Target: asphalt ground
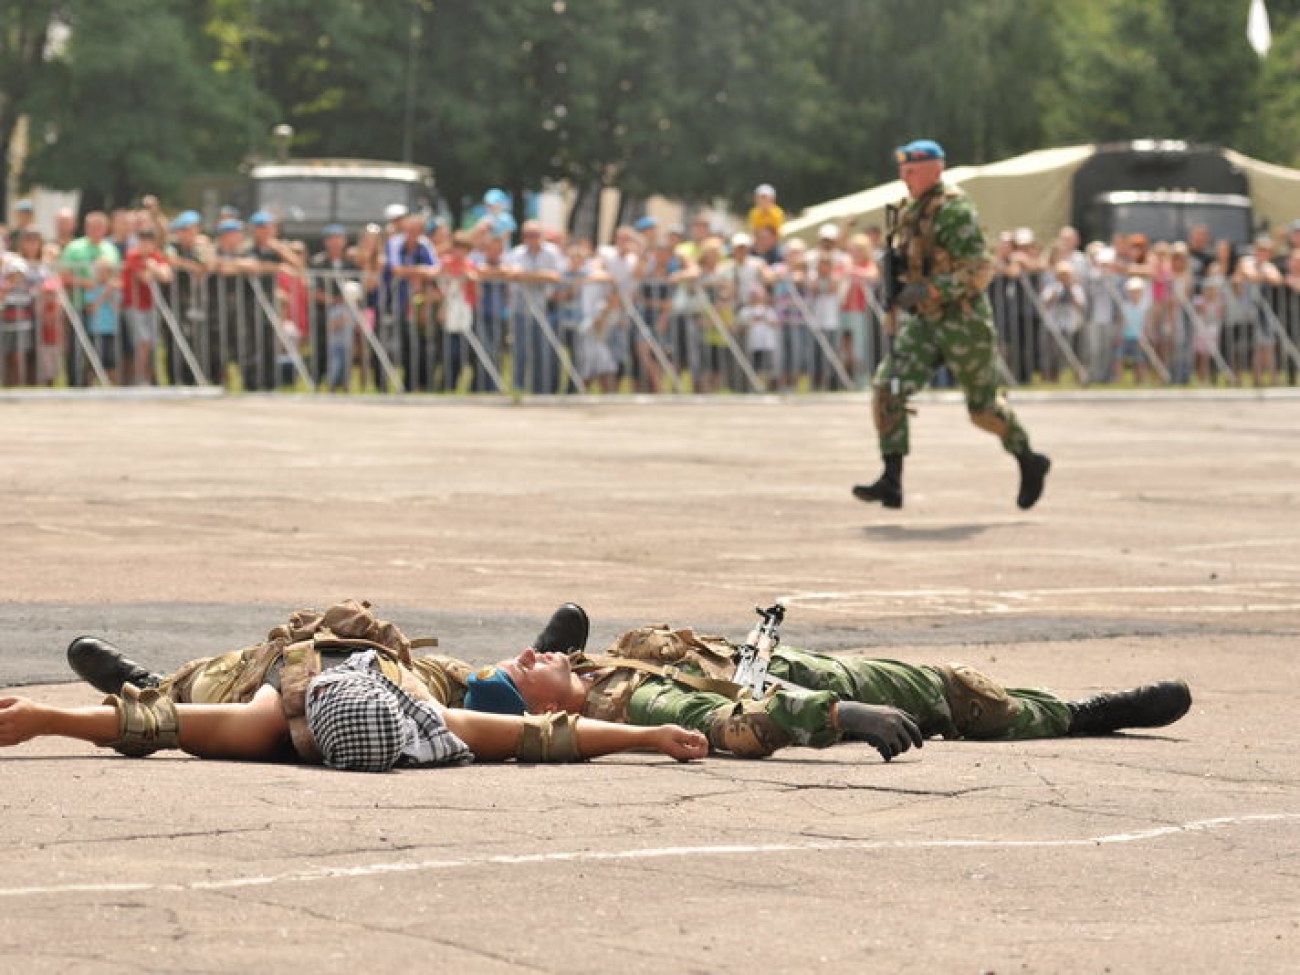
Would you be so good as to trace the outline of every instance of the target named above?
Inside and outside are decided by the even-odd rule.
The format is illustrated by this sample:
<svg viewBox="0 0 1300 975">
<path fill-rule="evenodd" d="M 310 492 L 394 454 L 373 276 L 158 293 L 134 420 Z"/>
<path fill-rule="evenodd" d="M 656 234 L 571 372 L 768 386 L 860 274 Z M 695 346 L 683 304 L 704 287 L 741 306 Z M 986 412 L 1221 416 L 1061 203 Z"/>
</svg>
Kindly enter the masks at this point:
<svg viewBox="0 0 1300 975">
<path fill-rule="evenodd" d="M 445 650 L 485 663 L 523 647 L 556 603 L 576 599 L 592 613 L 595 645 L 633 624 L 660 620 L 743 637 L 756 604 L 787 598 L 785 643 L 923 662 L 965 660 L 1014 685 L 1047 686 L 1070 698 L 1165 677 L 1188 679 L 1196 700 L 1187 718 L 1160 732 L 1018 743 L 933 742 L 886 766 L 865 744 L 785 751 L 763 762 L 714 758 L 685 766 L 642 754 L 571 766 L 486 765 L 370 776 L 309 767 L 207 762 L 172 753 L 131 761 L 74 741 L 43 739 L 0 753 L 0 972 L 534 971 L 1293 972 L 1300 953 L 1300 662 L 1300 398 L 1221 395 L 1110 398 L 1017 396 L 1017 411 L 1054 464 L 1044 502 L 1028 513 L 1014 507 L 1015 466 L 947 395 L 920 399 L 901 512 L 856 503 L 848 487 L 877 473 L 865 398 L 523 404 L 373 399 L 59 397 L 0 400 L 0 684 L 61 705 L 94 703 L 94 691 L 69 681 L 62 650 L 77 633 L 101 633 L 159 668 L 252 642 L 293 609 L 360 595 L 412 633 L 439 635 Z"/>
</svg>

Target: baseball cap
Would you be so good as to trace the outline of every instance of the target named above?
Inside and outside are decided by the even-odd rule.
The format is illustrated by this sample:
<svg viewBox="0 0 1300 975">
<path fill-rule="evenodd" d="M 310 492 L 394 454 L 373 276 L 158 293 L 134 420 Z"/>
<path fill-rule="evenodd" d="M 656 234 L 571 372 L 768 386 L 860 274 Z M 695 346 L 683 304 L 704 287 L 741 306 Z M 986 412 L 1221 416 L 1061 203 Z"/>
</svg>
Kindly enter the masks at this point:
<svg viewBox="0 0 1300 975">
<path fill-rule="evenodd" d="M 508 194 L 500 188 L 491 188 L 484 195 L 483 202 L 490 206 L 507 206 L 510 202 Z"/>
<path fill-rule="evenodd" d="M 776 194 L 775 188 L 770 184 L 763 183 L 757 186 L 754 191 L 754 195 L 759 196 L 766 196 L 775 198 Z"/>
<path fill-rule="evenodd" d="M 464 702 L 464 707 L 470 710 L 504 714 L 523 714 L 526 710 L 526 705 L 515 685 L 508 675 L 494 666 L 481 670 L 467 680 L 468 689 Z"/>
<path fill-rule="evenodd" d="M 731 239 L 731 243 L 732 247 L 752 247 L 753 241 L 750 235 L 746 233 L 741 232 L 733 235 Z"/>
<path fill-rule="evenodd" d="M 906 163 L 945 159 L 945 153 L 940 144 L 933 140 L 927 139 L 918 139 L 899 147 L 895 151 L 896 162 L 900 165 Z"/>
<path fill-rule="evenodd" d="M 389 222 L 400 219 L 406 216 L 409 211 L 405 205 L 398 203 L 392 203 L 387 206 L 384 211 L 384 219 Z"/>
<path fill-rule="evenodd" d="M 171 221 L 170 228 L 175 231 L 198 225 L 202 222 L 200 214 L 194 210 L 186 210 L 179 214 Z"/>
<path fill-rule="evenodd" d="M 821 226 L 819 230 L 819 238 L 826 240 L 832 240 L 837 239 L 840 235 L 840 231 L 838 226 L 832 223 L 828 223 Z"/>
<path fill-rule="evenodd" d="M 1035 242 L 1036 238 L 1032 229 L 1027 227 L 1020 227 L 1015 230 L 1013 236 L 1013 242 L 1017 245 L 1026 246 Z"/>
</svg>

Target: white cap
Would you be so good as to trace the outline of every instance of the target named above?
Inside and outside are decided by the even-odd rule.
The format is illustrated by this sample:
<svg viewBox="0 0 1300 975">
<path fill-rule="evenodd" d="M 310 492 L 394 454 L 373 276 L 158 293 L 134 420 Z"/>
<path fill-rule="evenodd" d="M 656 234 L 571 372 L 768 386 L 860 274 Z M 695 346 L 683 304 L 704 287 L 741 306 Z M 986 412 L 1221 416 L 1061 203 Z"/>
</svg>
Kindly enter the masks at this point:
<svg viewBox="0 0 1300 975">
<path fill-rule="evenodd" d="M 3 264 L 3 275 L 20 274 L 27 275 L 29 268 L 27 262 L 22 258 L 10 256 Z"/>
<path fill-rule="evenodd" d="M 388 204 L 384 212 L 384 217 L 386 221 L 391 222 L 405 217 L 408 213 L 408 209 L 405 205 L 398 203 Z"/>
<path fill-rule="evenodd" d="M 1145 290 L 1146 284 L 1142 277 L 1134 276 L 1127 279 L 1125 283 L 1125 289 L 1129 291 L 1140 291 Z"/>
<path fill-rule="evenodd" d="M 738 247 L 743 246 L 746 247 L 752 247 L 753 241 L 750 235 L 744 232 L 740 232 L 733 235 L 731 239 L 731 247 Z"/>
<path fill-rule="evenodd" d="M 1100 265 L 1110 264 L 1115 263 L 1117 255 L 1114 247 L 1103 246 L 1097 249 L 1095 256 L 1095 262 Z"/>
<path fill-rule="evenodd" d="M 1013 237 L 1014 243 L 1022 246 L 1034 243 L 1036 239 L 1033 230 L 1027 227 L 1020 227 L 1015 230 Z"/>
<path fill-rule="evenodd" d="M 763 183 L 757 186 L 754 192 L 755 196 L 766 196 L 774 198 L 776 197 L 776 192 L 774 187 L 770 184 Z"/>
<path fill-rule="evenodd" d="M 839 238 L 840 234 L 840 229 L 836 224 L 828 223 L 821 226 L 819 233 L 819 237 L 824 240 L 834 240 Z"/>
</svg>

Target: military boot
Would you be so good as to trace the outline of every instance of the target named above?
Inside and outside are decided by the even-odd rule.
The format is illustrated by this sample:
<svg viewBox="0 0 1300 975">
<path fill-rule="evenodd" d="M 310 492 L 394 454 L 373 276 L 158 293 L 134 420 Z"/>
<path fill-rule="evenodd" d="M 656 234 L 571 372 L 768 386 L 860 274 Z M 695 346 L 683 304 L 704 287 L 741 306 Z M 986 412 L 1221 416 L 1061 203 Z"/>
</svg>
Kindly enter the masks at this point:
<svg viewBox="0 0 1300 975">
<path fill-rule="evenodd" d="M 1164 681 L 1117 692 L 1106 693 L 1077 702 L 1068 702 L 1071 718 L 1068 735 L 1103 735 L 1127 728 L 1153 728 L 1168 725 L 1182 717 L 1190 709 L 1191 695 L 1188 686 L 1182 681 Z"/>
<path fill-rule="evenodd" d="M 884 459 L 884 471 L 877 481 L 869 485 L 855 485 L 852 491 L 854 497 L 865 502 L 880 502 L 885 508 L 898 509 L 903 506 L 902 479 L 903 454 L 885 454 Z"/>
<path fill-rule="evenodd" d="M 67 658 L 71 667 L 80 677 L 105 694 L 118 694 L 125 683 L 141 689 L 157 687 L 163 676 L 150 672 L 146 668 L 127 658 L 112 643 L 90 636 L 82 636 L 73 640 L 67 650 Z"/>
<path fill-rule="evenodd" d="M 589 632 L 589 620 L 584 610 L 574 603 L 566 603 L 559 607 L 533 642 L 533 649 L 540 653 L 553 652 L 569 654 L 585 650 Z"/>
<path fill-rule="evenodd" d="M 1045 485 L 1045 479 L 1051 467 L 1051 461 L 1047 456 L 1028 450 L 1016 455 L 1020 470 L 1020 485 L 1017 500 L 1018 507 L 1026 510 L 1033 507 L 1041 496 Z"/>
</svg>

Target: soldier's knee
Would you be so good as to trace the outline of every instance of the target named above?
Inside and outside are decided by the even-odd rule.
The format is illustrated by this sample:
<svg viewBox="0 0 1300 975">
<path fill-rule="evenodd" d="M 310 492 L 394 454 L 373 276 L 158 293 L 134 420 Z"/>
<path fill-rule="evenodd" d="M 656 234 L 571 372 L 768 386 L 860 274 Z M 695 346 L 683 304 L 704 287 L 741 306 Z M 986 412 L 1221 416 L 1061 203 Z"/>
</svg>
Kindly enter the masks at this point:
<svg viewBox="0 0 1300 975">
<path fill-rule="evenodd" d="M 969 413 L 969 418 L 974 425 L 999 437 L 1005 437 L 1009 430 L 1009 425 L 1005 418 L 996 411 L 987 409 L 979 410 L 972 409 Z"/>
<path fill-rule="evenodd" d="M 1006 734 L 1020 708 L 1019 702 L 1009 696 L 1003 687 L 978 670 L 963 664 L 949 664 L 934 667 L 942 682 L 944 695 L 949 707 L 954 727 L 963 737 L 978 738 L 996 738 Z"/>
</svg>

